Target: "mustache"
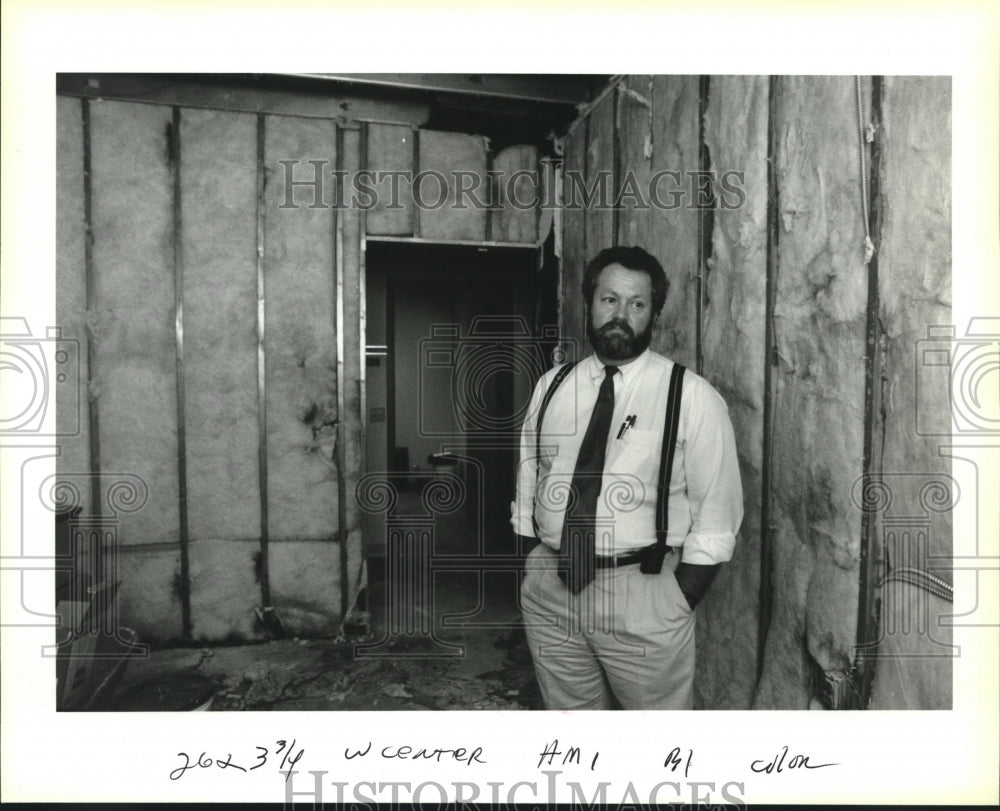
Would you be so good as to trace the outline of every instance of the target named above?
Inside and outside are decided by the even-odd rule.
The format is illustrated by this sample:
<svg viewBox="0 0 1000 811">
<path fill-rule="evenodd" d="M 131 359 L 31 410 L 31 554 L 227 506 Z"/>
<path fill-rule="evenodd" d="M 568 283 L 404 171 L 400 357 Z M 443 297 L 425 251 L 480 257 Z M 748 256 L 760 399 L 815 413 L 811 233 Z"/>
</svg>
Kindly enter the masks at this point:
<svg viewBox="0 0 1000 811">
<path fill-rule="evenodd" d="M 612 319 L 598 328 L 597 333 L 602 334 L 606 333 L 615 328 L 619 328 L 627 334 L 631 338 L 635 338 L 635 333 L 627 322 L 622 319 Z"/>
</svg>

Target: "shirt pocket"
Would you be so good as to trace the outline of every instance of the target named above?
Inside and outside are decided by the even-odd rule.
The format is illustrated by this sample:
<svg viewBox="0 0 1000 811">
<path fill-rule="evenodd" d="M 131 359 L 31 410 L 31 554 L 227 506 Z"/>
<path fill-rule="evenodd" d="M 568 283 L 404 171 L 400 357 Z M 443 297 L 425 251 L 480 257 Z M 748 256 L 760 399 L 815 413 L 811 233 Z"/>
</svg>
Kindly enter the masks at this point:
<svg viewBox="0 0 1000 811">
<path fill-rule="evenodd" d="M 609 456 L 609 463 L 616 468 L 615 473 L 630 474 L 637 474 L 637 468 L 642 467 L 644 462 L 659 459 L 662 444 L 659 432 L 651 430 L 631 429 L 625 431 L 621 439 L 612 440 L 612 452 Z"/>
<path fill-rule="evenodd" d="M 605 508 L 616 514 L 633 512 L 655 495 L 655 486 L 660 450 L 659 432 L 649 430 L 629 429 L 620 440 L 613 438 L 605 466 Z M 654 489 L 649 491 L 651 484 Z"/>
</svg>

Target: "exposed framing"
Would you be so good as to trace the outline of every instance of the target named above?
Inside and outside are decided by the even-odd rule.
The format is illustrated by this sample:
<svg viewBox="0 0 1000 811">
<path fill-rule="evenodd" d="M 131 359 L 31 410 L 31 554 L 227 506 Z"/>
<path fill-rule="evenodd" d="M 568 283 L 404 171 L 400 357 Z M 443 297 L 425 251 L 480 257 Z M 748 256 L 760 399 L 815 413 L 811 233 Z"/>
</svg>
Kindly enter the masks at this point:
<svg viewBox="0 0 1000 811">
<path fill-rule="evenodd" d="M 766 643 L 773 609 L 773 533 L 771 525 L 771 468 L 773 463 L 774 411 L 774 370 L 778 363 L 778 358 L 774 325 L 776 296 L 776 281 L 779 258 L 779 220 L 780 214 L 777 172 L 777 150 L 779 141 L 777 107 L 780 77 L 772 75 L 768 80 L 767 176 L 765 310 L 765 347 L 761 482 L 760 543 L 760 568 L 758 602 L 758 620 L 756 682 L 757 687 L 763 673 Z"/>
<path fill-rule="evenodd" d="M 96 312 L 97 297 L 94 255 L 93 202 L 92 145 L 91 135 L 90 101 L 84 97 L 81 101 L 81 120 L 83 159 L 84 254 L 86 312 Z M 88 428 L 91 483 L 91 515 L 98 521 L 102 515 L 101 485 L 100 424 L 97 400 L 90 396 L 88 387 Z M 87 344 L 88 358 L 88 383 L 94 378 L 97 360 L 97 351 L 95 341 L 88 336 Z"/>
<path fill-rule="evenodd" d="M 258 409 L 258 458 L 260 517 L 260 559 L 259 572 L 262 606 L 266 608 L 271 606 L 269 571 L 269 537 L 266 385 L 265 326 L 265 263 L 264 259 L 265 239 L 266 185 L 265 160 L 266 114 L 258 114 L 256 124 L 256 190 L 257 196 L 256 227 L 257 249 L 256 265 L 257 277 L 257 314 L 256 331 L 257 335 Z"/>
<path fill-rule="evenodd" d="M 174 105 L 168 139 L 168 151 L 171 168 L 172 190 L 172 254 L 174 273 L 176 416 L 180 561 L 180 593 L 182 613 L 182 637 L 189 640 L 192 632 L 188 505 L 187 499 L 186 393 L 184 375 L 184 279 L 183 218 L 181 178 L 181 108 Z"/>
<path fill-rule="evenodd" d="M 884 208 L 880 181 L 882 149 L 879 137 L 882 125 L 883 77 L 874 75 L 871 79 L 871 100 L 870 121 L 876 135 L 871 145 L 868 167 L 870 234 L 876 249 L 868 265 L 868 291 L 866 333 L 863 459 L 863 482 L 865 487 L 881 473 L 885 432 L 883 392 L 883 359 L 879 287 L 879 251 Z M 880 603 L 877 584 L 881 573 L 882 559 L 876 511 L 864 509 L 862 513 L 859 596 L 856 639 L 857 651 L 855 684 L 862 710 L 868 706 L 875 673 L 876 661 L 867 657 L 864 652 L 879 639 Z"/>
</svg>

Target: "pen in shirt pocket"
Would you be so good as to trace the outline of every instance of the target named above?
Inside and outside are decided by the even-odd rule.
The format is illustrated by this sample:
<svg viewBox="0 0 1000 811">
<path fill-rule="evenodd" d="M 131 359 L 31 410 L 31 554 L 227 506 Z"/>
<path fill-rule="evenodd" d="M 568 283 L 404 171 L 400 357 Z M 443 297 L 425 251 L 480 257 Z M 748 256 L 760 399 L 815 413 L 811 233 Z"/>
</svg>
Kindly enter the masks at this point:
<svg viewBox="0 0 1000 811">
<path fill-rule="evenodd" d="M 617 435 L 617 439 L 621 440 L 627 430 L 633 427 L 636 421 L 636 415 L 628 415 L 623 422 Z"/>
</svg>

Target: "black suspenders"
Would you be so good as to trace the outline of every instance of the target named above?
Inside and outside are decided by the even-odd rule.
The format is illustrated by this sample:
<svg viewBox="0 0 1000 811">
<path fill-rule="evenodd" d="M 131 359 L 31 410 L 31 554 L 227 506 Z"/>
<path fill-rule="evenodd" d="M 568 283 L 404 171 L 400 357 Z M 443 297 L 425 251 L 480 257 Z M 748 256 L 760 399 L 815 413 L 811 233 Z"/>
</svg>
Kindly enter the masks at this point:
<svg viewBox="0 0 1000 811">
<path fill-rule="evenodd" d="M 667 549 L 666 540 L 668 529 L 668 509 L 669 491 L 679 423 L 683 379 L 686 369 L 683 365 L 675 363 L 672 370 L 668 393 L 660 461 L 656 510 L 656 541 L 654 549 L 640 565 L 640 569 L 643 573 L 658 574 Z"/>
<path fill-rule="evenodd" d="M 641 565 L 641 571 L 645 573 L 659 573 L 667 549 L 666 542 L 668 527 L 667 511 L 670 483 L 679 423 L 683 379 L 686 367 L 675 362 L 672 369 L 668 393 L 659 470 L 656 512 L 656 544 Z M 547 389 L 540 406 L 536 423 L 536 491 L 537 478 L 540 468 L 542 422 L 549 403 L 556 390 L 574 367 L 575 361 L 560 367 Z M 537 538 L 538 533 L 533 504 L 532 518 Z"/>
</svg>

